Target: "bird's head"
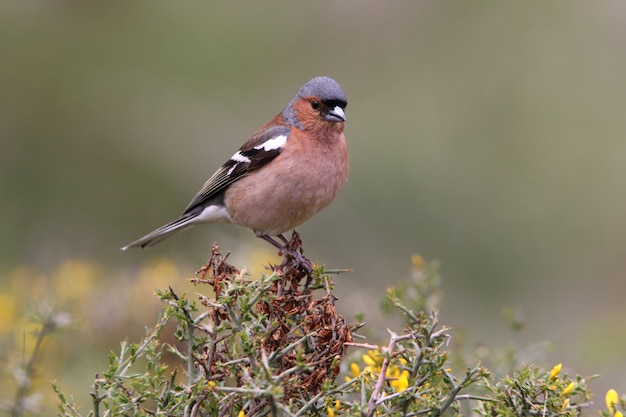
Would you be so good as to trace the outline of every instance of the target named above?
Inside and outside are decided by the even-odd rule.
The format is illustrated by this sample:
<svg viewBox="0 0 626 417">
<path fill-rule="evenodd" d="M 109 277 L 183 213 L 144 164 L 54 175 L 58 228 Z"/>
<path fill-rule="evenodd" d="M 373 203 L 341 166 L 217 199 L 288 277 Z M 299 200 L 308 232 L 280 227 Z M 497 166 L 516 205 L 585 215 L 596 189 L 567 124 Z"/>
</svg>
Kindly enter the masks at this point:
<svg viewBox="0 0 626 417">
<path fill-rule="evenodd" d="M 331 123 L 342 123 L 346 121 L 345 110 L 347 103 L 347 99 L 340 85 L 334 80 L 328 77 L 314 77 L 301 87 L 282 114 L 286 123 L 302 129 L 310 128 L 314 124 L 323 121 Z"/>
</svg>

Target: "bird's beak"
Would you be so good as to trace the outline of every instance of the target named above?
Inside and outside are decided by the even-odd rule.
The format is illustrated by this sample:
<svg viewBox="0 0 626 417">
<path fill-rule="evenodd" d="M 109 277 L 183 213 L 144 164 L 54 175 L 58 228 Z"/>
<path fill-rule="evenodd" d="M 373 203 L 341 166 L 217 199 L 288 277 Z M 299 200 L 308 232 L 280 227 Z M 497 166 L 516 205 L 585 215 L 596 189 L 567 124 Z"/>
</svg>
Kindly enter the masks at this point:
<svg viewBox="0 0 626 417">
<path fill-rule="evenodd" d="M 346 119 L 344 110 L 339 106 L 335 106 L 334 109 L 331 110 L 324 116 L 325 120 L 329 121 L 338 122 L 345 122 Z"/>
</svg>

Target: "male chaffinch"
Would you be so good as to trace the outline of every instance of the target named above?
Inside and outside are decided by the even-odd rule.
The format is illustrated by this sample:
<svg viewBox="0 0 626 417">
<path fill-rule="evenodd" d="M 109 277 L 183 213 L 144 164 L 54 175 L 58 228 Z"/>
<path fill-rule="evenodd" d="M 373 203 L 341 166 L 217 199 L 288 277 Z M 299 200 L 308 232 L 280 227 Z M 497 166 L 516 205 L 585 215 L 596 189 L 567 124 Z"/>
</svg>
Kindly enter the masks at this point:
<svg viewBox="0 0 626 417">
<path fill-rule="evenodd" d="M 187 206 L 179 218 L 126 245 L 122 249 L 152 246 L 173 234 L 199 223 L 225 222 L 237 224 L 252 229 L 256 235 L 282 250 L 286 250 L 287 241 L 283 233 L 298 226 L 327 206 L 335 197 L 346 182 L 349 170 L 349 160 L 346 140 L 344 134 L 345 110 L 347 99 L 340 85 L 329 77 L 316 77 L 304 84 L 282 112 L 254 133 L 233 156 L 206 181 L 204 185 Z M 272 236 L 278 237 L 283 243 L 277 242 Z"/>
</svg>

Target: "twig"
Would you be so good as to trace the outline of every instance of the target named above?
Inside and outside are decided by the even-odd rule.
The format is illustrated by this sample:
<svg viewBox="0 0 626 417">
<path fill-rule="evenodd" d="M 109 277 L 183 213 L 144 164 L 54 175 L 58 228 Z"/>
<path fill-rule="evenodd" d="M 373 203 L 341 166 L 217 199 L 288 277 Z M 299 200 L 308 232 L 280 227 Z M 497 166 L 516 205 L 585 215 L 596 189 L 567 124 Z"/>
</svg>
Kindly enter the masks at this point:
<svg viewBox="0 0 626 417">
<path fill-rule="evenodd" d="M 354 271 L 353 269 L 349 269 L 343 268 L 345 269 L 324 269 L 323 272 L 325 274 L 338 274 L 349 273 Z"/>
<path fill-rule="evenodd" d="M 458 400 L 457 395 L 465 386 L 465 385 L 471 381 L 474 375 L 478 372 L 479 368 L 477 367 L 468 371 L 465 378 L 460 383 L 456 384 L 453 379 L 445 369 L 442 370 L 452 389 L 443 403 L 435 409 L 435 416 L 442 415 L 450 405 L 454 402 Z"/>
<path fill-rule="evenodd" d="M 330 396 L 342 392 L 359 379 L 354 378 L 350 380 L 339 386 L 333 390 L 326 392 L 321 391 L 308 401 L 293 417 L 298 417 L 304 415 L 305 412 L 323 396 Z"/>
<path fill-rule="evenodd" d="M 347 346 L 351 346 L 363 348 L 369 350 L 375 350 L 379 349 L 379 346 L 365 343 L 345 342 L 346 347 Z"/>
<path fill-rule="evenodd" d="M 308 339 L 317 335 L 318 334 L 317 330 L 304 336 L 288 345 L 279 351 L 274 351 L 269 357 L 269 361 L 271 362 L 275 361 L 279 359 L 300 344 L 304 342 Z"/>
<path fill-rule="evenodd" d="M 414 333 L 411 333 L 399 336 L 394 332 L 390 330 L 387 331 L 390 333 L 390 341 L 387 348 L 383 348 L 383 352 L 386 353 L 385 357 L 383 361 L 378 379 L 369 401 L 367 409 L 367 415 L 372 415 L 377 407 L 377 402 L 386 378 L 386 373 L 391 360 L 392 354 L 395 346 L 397 342 L 410 339 L 415 337 Z"/>
</svg>

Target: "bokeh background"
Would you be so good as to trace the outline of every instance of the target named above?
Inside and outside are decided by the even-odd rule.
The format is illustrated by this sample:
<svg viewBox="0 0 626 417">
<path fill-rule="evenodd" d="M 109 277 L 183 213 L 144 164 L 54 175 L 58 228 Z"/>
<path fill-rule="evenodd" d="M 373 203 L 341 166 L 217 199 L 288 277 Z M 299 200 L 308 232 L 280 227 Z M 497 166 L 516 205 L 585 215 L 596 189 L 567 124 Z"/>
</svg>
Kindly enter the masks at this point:
<svg viewBox="0 0 626 417">
<path fill-rule="evenodd" d="M 353 168 L 346 188 L 329 208 L 300 228 L 308 257 L 329 266 L 355 269 L 336 280 L 340 311 L 350 319 L 365 310 L 371 339 L 384 338 L 387 324 L 374 309 L 388 286 L 409 276 L 411 254 L 441 261 L 445 295 L 440 318 L 472 348 L 483 346 L 533 346 L 547 340 L 554 342 L 547 356 L 528 358 L 548 367 L 561 361 L 570 374 L 602 375 L 591 383 L 598 405 L 609 386 L 626 393 L 626 5 L 623 1 L 483 2 L 421 1 L 222 2 L 10 0 L 0 3 L 0 352 L 6 365 L 21 360 L 20 345 L 29 341 L 23 314 L 35 301 L 52 300 L 77 318 L 74 328 L 48 341 L 38 372 L 44 407 L 53 407 L 48 380 L 53 378 L 81 404 L 90 404 L 89 389 L 94 373 L 105 369 L 109 349 L 117 350 L 121 339 L 136 340 L 156 319 L 158 304 L 153 289 L 170 285 L 180 288 L 206 258 L 213 240 L 232 252 L 231 261 L 258 271 L 274 251 L 248 231 L 225 225 L 198 227 L 147 251 L 120 252 L 119 247 L 177 216 L 207 177 L 258 127 L 279 112 L 302 84 L 317 74 L 337 78 L 349 97 L 347 130 Z M 509 310 L 526 325 L 521 333 L 511 333 L 502 312 Z"/>
</svg>

